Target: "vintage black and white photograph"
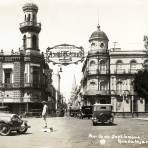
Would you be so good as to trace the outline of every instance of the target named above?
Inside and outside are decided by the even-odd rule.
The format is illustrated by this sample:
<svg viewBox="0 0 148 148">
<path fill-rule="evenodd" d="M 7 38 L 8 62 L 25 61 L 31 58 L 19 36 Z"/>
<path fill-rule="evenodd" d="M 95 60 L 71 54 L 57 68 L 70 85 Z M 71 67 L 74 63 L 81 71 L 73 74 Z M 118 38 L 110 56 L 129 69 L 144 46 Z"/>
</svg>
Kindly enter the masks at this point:
<svg viewBox="0 0 148 148">
<path fill-rule="evenodd" d="M 148 148 L 148 0 L 41 0 L 1 0 L 0 3 L 0 101 L 0 148 L 106 148 Z"/>
</svg>

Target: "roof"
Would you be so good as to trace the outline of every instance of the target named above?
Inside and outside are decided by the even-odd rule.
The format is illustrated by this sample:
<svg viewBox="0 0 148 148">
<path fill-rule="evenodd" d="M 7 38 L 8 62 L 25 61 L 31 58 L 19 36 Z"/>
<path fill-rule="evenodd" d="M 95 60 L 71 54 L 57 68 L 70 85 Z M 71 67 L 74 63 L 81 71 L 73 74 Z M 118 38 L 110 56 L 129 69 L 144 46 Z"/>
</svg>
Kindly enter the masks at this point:
<svg viewBox="0 0 148 148">
<path fill-rule="evenodd" d="M 38 10 L 38 6 L 36 4 L 32 3 L 26 3 L 25 5 L 24 3 L 23 10 L 24 11 L 29 10 L 33 10 L 37 12 Z"/>
<path fill-rule="evenodd" d="M 97 26 L 98 29 L 92 33 L 89 39 L 89 42 L 93 40 L 100 39 L 107 40 L 108 42 L 108 38 L 106 34 L 102 31 L 101 32 L 100 25 Z"/>
</svg>

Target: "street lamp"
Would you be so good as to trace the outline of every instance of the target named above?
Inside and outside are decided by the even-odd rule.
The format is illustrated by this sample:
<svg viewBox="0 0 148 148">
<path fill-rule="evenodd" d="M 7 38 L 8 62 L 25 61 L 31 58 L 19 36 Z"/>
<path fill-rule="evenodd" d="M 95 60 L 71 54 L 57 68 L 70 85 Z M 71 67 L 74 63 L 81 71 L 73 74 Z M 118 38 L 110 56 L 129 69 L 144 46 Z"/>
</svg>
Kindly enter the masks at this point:
<svg viewBox="0 0 148 148">
<path fill-rule="evenodd" d="M 56 105 L 56 109 L 58 109 L 60 104 L 59 105 L 60 97 L 60 78 L 61 80 L 60 72 L 62 72 L 62 68 L 61 67 L 57 70 L 57 74 L 56 74 L 58 78 L 58 84 L 57 97 Z"/>
<path fill-rule="evenodd" d="M 61 66 L 57 73 L 58 77 L 58 91 L 60 95 L 60 78 L 61 80 L 60 72 L 62 72 L 62 69 Z"/>
<path fill-rule="evenodd" d="M 132 113 L 132 117 L 134 117 L 133 114 L 133 110 L 134 104 L 133 106 L 134 100 L 133 94 L 131 100 L 132 100 L 131 104 L 132 102 L 132 110 L 131 108 Z"/>
</svg>

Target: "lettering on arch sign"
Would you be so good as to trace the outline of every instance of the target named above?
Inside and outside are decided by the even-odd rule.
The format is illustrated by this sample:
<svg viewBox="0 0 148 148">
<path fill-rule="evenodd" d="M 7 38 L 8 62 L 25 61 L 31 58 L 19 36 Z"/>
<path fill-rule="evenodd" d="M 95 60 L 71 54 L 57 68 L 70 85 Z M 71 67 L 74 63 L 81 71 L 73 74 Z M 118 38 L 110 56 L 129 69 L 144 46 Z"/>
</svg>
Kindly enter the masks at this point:
<svg viewBox="0 0 148 148">
<path fill-rule="evenodd" d="M 49 46 L 46 50 L 46 61 L 48 62 L 52 62 L 54 64 L 59 64 L 63 65 L 76 64 L 79 62 L 82 62 L 84 57 L 84 51 L 83 47 L 78 47 L 74 45 L 66 44 L 61 44 L 50 48 Z"/>
</svg>

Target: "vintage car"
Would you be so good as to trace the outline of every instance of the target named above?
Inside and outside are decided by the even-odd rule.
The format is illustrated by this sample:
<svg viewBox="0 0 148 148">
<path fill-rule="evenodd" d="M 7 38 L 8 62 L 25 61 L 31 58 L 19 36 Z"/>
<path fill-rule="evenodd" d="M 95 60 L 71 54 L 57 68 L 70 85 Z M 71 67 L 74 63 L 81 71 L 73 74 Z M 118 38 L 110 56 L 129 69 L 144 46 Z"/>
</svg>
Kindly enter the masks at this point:
<svg viewBox="0 0 148 148">
<path fill-rule="evenodd" d="M 22 134 L 26 132 L 29 127 L 30 129 L 30 126 L 28 126 L 27 121 L 21 119 L 21 117 L 20 117 L 16 114 L 12 114 L 5 112 L 0 111 L 0 135 L 5 136 L 9 135 L 12 131 L 16 131 L 20 134 Z"/>
<path fill-rule="evenodd" d="M 92 121 L 93 125 L 97 125 L 97 123 L 101 123 L 105 124 L 103 123 L 108 123 L 112 124 L 114 121 L 114 117 L 112 112 L 112 108 L 113 108 L 111 104 L 94 104 L 93 106 L 93 110 Z"/>
<path fill-rule="evenodd" d="M 92 112 L 93 106 L 82 106 L 81 111 L 81 116 L 82 120 L 84 118 L 91 118 L 92 116 Z"/>
<path fill-rule="evenodd" d="M 70 109 L 70 117 L 78 117 L 78 119 L 81 115 L 80 116 L 81 112 L 80 114 L 80 109 Z"/>
</svg>

